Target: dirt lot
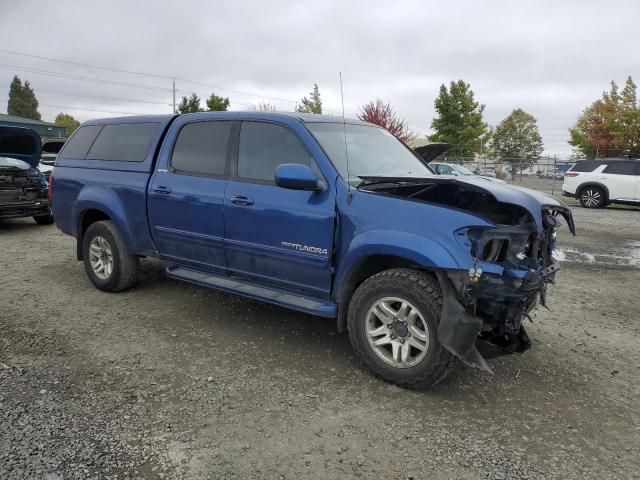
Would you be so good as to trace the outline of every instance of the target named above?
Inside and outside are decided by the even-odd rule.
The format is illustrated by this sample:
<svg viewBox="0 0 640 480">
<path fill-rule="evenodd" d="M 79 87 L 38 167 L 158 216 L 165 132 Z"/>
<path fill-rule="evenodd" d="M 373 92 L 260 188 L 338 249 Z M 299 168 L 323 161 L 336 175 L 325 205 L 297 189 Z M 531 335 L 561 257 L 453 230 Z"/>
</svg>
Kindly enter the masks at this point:
<svg viewBox="0 0 640 480">
<path fill-rule="evenodd" d="M 163 278 L 160 262 L 144 261 L 140 285 L 123 294 L 103 294 L 89 284 L 81 263 L 74 261 L 75 242 L 52 227 L 41 227 L 29 220 L 0 222 L 0 471 L 1 479 L 136 478 L 198 479 L 395 478 L 399 479 L 558 478 L 640 478 L 640 210 L 608 208 L 600 211 L 574 210 L 580 236 L 573 238 L 563 231 L 560 240 L 563 268 L 551 293 L 550 311 L 540 311 L 528 330 L 535 346 L 527 354 L 489 361 L 496 372 L 491 376 L 460 366 L 452 377 L 433 390 L 421 393 L 402 390 L 373 378 L 353 357 L 346 335 L 338 335 L 331 322 Z"/>
</svg>

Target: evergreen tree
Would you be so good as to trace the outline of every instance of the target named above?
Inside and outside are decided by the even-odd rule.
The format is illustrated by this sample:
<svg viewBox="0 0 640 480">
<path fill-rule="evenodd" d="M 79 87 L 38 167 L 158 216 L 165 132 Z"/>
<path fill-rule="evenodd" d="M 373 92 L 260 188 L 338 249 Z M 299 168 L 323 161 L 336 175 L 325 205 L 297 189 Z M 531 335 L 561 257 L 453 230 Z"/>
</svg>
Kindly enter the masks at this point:
<svg viewBox="0 0 640 480">
<path fill-rule="evenodd" d="M 490 147 L 492 154 L 511 164 L 511 173 L 515 176 L 518 170 L 522 170 L 535 162 L 540 156 L 543 151 L 543 142 L 534 116 L 519 108 L 514 110 L 497 125 L 492 135 Z"/>
<path fill-rule="evenodd" d="M 55 124 L 65 126 L 66 130 L 66 136 L 68 137 L 80 126 L 80 122 L 76 120 L 73 116 L 60 112 L 56 117 L 54 121 Z"/>
<path fill-rule="evenodd" d="M 296 107 L 296 111 L 302 113 L 309 113 L 322 114 L 322 103 L 321 98 L 317 84 L 314 84 L 314 88 L 310 94 L 310 98 L 302 97 L 301 104 Z"/>
<path fill-rule="evenodd" d="M 443 142 L 452 145 L 449 154 L 453 156 L 472 157 L 476 152 L 480 152 L 487 133 L 487 124 L 483 122 L 483 116 L 484 106 L 475 100 L 474 94 L 469 85 L 462 80 L 452 81 L 448 89 L 444 84 L 441 85 L 439 94 L 434 103 L 437 115 L 432 121 L 431 128 L 436 132 L 428 137 L 433 142 Z"/>
<path fill-rule="evenodd" d="M 202 112 L 203 110 L 200 105 L 200 98 L 194 93 L 189 97 L 183 96 L 180 102 L 177 107 L 177 111 L 181 114 L 188 113 Z"/>
<path fill-rule="evenodd" d="M 210 96 L 206 101 L 206 106 L 207 104 L 208 111 L 227 111 L 230 105 L 230 101 L 228 97 L 222 97 L 216 95 L 212 92 Z"/>
<path fill-rule="evenodd" d="M 41 116 L 38 110 L 38 102 L 34 92 L 27 80 L 23 85 L 19 77 L 16 75 L 13 79 L 10 86 L 7 110 L 8 114 L 37 120 L 41 120 Z"/>
</svg>

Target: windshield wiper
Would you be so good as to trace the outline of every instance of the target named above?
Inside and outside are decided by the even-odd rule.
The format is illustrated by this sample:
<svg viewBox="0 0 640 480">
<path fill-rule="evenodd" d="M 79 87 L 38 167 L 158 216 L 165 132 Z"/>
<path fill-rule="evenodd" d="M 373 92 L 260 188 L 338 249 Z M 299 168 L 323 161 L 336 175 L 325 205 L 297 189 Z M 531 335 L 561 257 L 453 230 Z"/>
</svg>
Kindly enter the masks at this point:
<svg viewBox="0 0 640 480">
<path fill-rule="evenodd" d="M 404 177 L 393 177 L 371 176 L 359 176 L 357 177 L 363 180 L 356 186 L 357 188 L 376 185 L 397 185 L 397 186 L 405 184 L 419 184 L 424 183 L 424 179 L 420 178 Z"/>
</svg>

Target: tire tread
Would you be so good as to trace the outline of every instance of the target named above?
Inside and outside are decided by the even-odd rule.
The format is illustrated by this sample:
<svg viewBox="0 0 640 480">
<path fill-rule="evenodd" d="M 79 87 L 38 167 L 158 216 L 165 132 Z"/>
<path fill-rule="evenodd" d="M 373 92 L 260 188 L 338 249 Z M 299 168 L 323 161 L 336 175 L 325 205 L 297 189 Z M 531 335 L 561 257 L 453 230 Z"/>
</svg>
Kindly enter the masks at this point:
<svg viewBox="0 0 640 480">
<path fill-rule="evenodd" d="M 411 378 L 394 377 L 370 362 L 365 361 L 365 349 L 370 349 L 355 332 L 355 324 L 360 304 L 368 291 L 374 288 L 390 284 L 395 285 L 404 284 L 413 289 L 415 294 L 422 296 L 424 300 L 432 306 L 435 311 L 435 321 L 437 326 L 440 320 L 440 314 L 442 310 L 443 298 L 437 278 L 430 273 L 415 269 L 407 268 L 394 268 L 377 273 L 366 280 L 359 286 L 351 300 L 349 307 L 348 322 L 349 335 L 353 347 L 360 358 L 376 376 L 408 389 L 421 390 L 439 383 L 449 374 L 456 364 L 456 358 L 436 341 L 435 350 L 430 362 L 421 371 Z"/>
</svg>

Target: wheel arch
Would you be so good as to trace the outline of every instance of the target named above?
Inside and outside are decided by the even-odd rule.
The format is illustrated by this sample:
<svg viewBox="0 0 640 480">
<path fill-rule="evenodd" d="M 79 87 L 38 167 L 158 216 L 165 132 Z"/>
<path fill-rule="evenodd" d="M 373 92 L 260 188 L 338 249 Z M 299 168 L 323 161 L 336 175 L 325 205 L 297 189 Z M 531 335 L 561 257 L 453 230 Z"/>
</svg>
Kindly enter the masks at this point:
<svg viewBox="0 0 640 480">
<path fill-rule="evenodd" d="M 439 282 L 440 278 L 436 273 L 436 269 L 419 264 L 414 260 L 405 256 L 386 254 L 376 254 L 359 258 L 352 267 L 341 283 L 339 292 L 338 305 L 337 326 L 338 332 L 342 332 L 346 330 L 347 326 L 347 320 L 350 301 L 357 288 L 368 278 L 383 271 L 395 268 L 410 268 L 428 272 L 433 274 Z"/>
<path fill-rule="evenodd" d="M 106 212 L 98 208 L 89 208 L 80 213 L 78 219 L 78 223 L 76 231 L 77 233 L 77 260 L 83 260 L 83 255 L 82 246 L 84 234 L 91 224 L 101 221 L 111 221 L 112 219 Z"/>
<path fill-rule="evenodd" d="M 590 187 L 596 187 L 600 189 L 604 192 L 605 196 L 605 203 L 609 201 L 610 197 L 609 189 L 602 183 L 593 181 L 589 181 L 584 183 L 580 185 L 576 191 L 576 195 L 578 199 L 580 198 L 584 189 Z"/>
</svg>

